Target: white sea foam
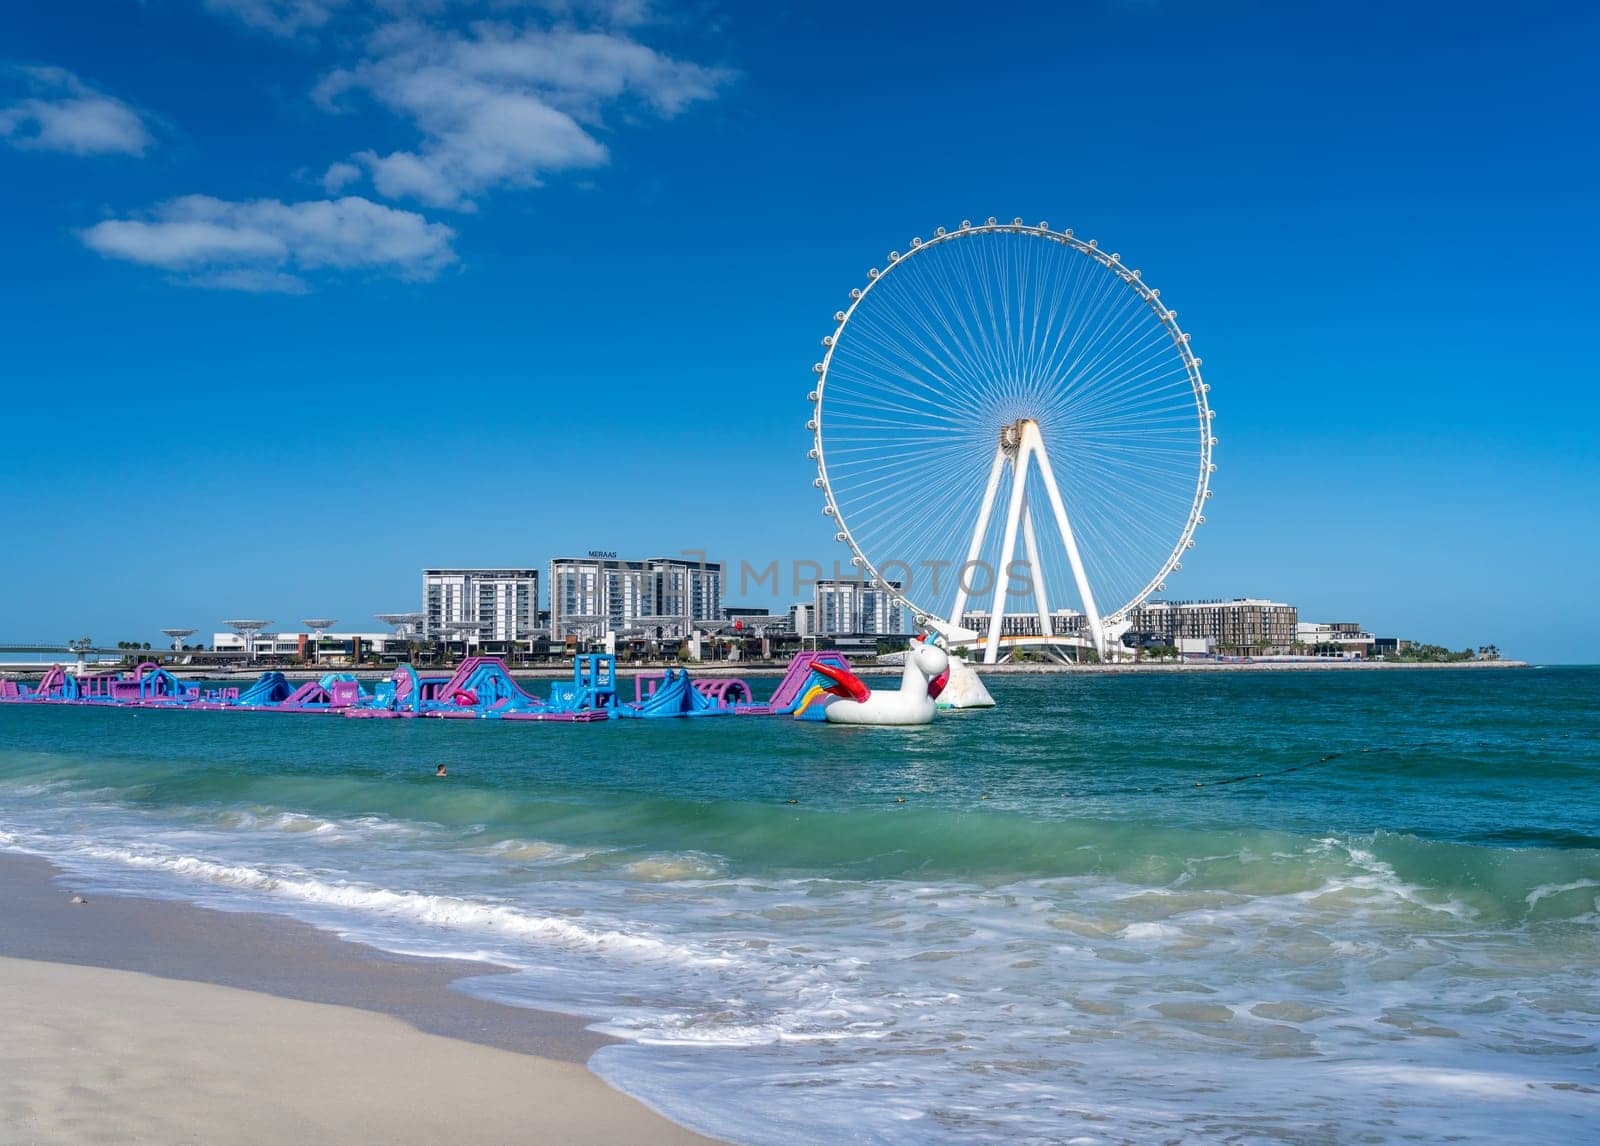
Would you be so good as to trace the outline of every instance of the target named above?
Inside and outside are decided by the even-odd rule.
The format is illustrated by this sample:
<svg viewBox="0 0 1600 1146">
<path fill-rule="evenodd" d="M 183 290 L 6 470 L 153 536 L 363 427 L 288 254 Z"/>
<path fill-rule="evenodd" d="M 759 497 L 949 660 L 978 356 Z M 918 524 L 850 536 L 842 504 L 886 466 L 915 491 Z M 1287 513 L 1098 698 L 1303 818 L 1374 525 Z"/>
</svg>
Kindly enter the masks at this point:
<svg viewBox="0 0 1600 1146">
<path fill-rule="evenodd" d="M 521 863 L 548 865 L 568 863 L 584 859 L 597 853 L 593 850 L 574 848 L 546 841 L 512 838 L 499 841 L 493 844 L 466 849 L 473 853 Z"/>
<path fill-rule="evenodd" d="M 342 881 L 331 882 L 299 874 L 274 873 L 252 865 L 220 863 L 192 856 L 159 854 L 118 847 L 84 845 L 75 850 L 78 856 L 138 868 L 155 869 L 191 879 L 233 886 L 278 897 L 412 921 L 442 928 L 485 929 L 615 956 L 691 965 L 718 966 L 727 961 L 674 943 L 610 928 L 589 927 L 565 917 L 535 914 L 509 905 L 406 890 L 399 891 Z"/>
<path fill-rule="evenodd" d="M 712 858 L 700 852 L 676 855 L 655 855 L 636 860 L 625 865 L 625 871 L 632 877 L 646 881 L 657 882 L 713 878 L 721 872 L 721 865 Z"/>
<path fill-rule="evenodd" d="M 1560 884 L 1541 884 L 1530 891 L 1525 898 L 1525 902 L 1529 908 L 1536 906 L 1539 902 L 1551 896 L 1576 891 L 1600 887 L 1600 880 L 1582 879 Z"/>
<path fill-rule="evenodd" d="M 1137 922 L 1127 925 L 1121 932 L 1122 938 L 1132 942 L 1160 941 L 1178 938 L 1185 934 L 1184 930 L 1178 927 L 1158 922 Z"/>
</svg>

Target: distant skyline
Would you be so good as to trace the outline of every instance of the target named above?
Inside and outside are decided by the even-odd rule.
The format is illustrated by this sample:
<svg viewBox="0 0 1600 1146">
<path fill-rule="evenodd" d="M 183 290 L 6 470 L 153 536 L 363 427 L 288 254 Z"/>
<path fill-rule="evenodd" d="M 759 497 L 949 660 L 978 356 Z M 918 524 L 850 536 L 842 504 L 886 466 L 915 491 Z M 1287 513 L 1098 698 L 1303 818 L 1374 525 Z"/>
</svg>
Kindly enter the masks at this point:
<svg viewBox="0 0 1600 1146">
<path fill-rule="evenodd" d="M 1167 598 L 1268 597 L 1296 604 L 1307 621 L 1357 620 L 1375 632 L 1549 662 L 1595 662 L 1600 372 L 1593 352 L 1598 14 L 1587 5 L 1183 4 L 1128 0 L 961 11 L 904 3 L 838 8 L 582 0 L 155 0 L 123 6 L 65 0 L 0 11 L 0 234 L 3 238 L 0 640 L 157 640 L 168 625 L 216 631 L 232 616 L 361 618 L 418 608 L 423 567 L 532 564 L 594 548 L 641 556 L 699 549 L 731 566 L 848 561 L 819 512 L 804 423 L 818 340 L 865 271 L 915 234 L 990 214 L 1049 220 L 1119 249 L 1159 286 L 1204 357 L 1220 442 L 1209 519 Z M 739 597 L 727 603 L 787 606 L 791 594 Z"/>
</svg>

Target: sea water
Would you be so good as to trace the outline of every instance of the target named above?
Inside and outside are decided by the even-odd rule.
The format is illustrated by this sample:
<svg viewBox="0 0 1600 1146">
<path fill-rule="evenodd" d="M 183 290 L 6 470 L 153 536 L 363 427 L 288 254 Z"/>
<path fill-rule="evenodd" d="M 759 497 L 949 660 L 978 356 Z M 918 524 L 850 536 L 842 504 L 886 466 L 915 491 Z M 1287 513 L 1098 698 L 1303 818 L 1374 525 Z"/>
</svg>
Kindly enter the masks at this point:
<svg viewBox="0 0 1600 1146">
<path fill-rule="evenodd" d="M 602 1076 L 694 1128 L 739 1141 L 1385 1142 L 1414 1138 L 1484 1142 L 1600 1140 L 1600 669 L 1015 677 L 991 680 L 998 709 L 945 714 L 927 729 L 848 729 L 764 718 L 534 725 L 0 706 L 0 847 L 42 855 L 97 885 L 235 909 L 280 912 L 395 951 L 486 958 L 518 970 L 458 984 L 497 1002 L 578 1013 L 621 1040 L 591 1062 Z"/>
</svg>

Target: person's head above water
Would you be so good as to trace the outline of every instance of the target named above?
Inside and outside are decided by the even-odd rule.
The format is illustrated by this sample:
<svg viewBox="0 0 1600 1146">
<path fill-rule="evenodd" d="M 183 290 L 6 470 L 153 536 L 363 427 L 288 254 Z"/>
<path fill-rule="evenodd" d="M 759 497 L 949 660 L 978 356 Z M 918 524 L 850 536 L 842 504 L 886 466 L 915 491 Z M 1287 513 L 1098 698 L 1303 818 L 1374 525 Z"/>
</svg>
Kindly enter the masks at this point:
<svg viewBox="0 0 1600 1146">
<path fill-rule="evenodd" d="M 442 763 L 437 765 L 435 775 L 440 777 L 447 776 L 446 765 Z"/>
</svg>

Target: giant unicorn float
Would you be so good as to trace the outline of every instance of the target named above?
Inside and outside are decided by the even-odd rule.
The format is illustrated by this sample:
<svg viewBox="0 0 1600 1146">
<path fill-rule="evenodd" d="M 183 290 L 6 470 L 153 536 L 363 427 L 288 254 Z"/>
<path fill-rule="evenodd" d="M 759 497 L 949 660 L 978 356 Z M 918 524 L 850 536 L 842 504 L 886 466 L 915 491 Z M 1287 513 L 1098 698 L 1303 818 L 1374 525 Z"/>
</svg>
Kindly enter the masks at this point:
<svg viewBox="0 0 1600 1146">
<path fill-rule="evenodd" d="M 811 665 L 814 677 L 812 697 L 819 715 L 807 717 L 808 708 L 797 711 L 796 716 L 842 724 L 897 726 L 931 724 L 938 709 L 937 699 L 949 680 L 950 659 L 947 653 L 929 641 L 915 641 L 906 654 L 900 689 L 896 690 L 872 690 L 847 667 L 820 661 Z"/>
</svg>

